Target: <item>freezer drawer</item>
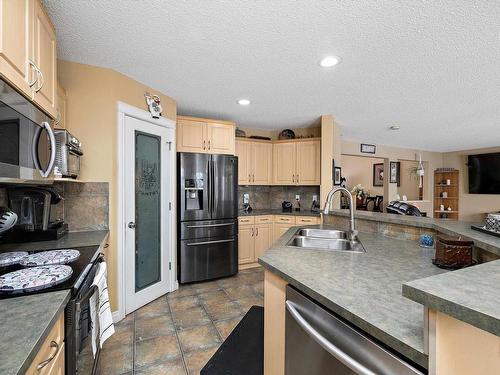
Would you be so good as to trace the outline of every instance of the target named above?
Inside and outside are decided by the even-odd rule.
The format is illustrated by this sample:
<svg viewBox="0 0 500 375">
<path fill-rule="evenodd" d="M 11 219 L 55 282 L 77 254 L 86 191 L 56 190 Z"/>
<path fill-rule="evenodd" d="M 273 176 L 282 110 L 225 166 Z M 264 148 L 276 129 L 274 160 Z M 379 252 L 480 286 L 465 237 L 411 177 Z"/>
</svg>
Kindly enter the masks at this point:
<svg viewBox="0 0 500 375">
<path fill-rule="evenodd" d="M 179 238 L 182 240 L 189 239 L 196 239 L 220 237 L 232 237 L 237 235 L 237 219 L 226 219 L 224 220 L 208 220 L 200 221 L 180 222 L 180 234 Z"/>
<path fill-rule="evenodd" d="M 179 283 L 186 283 L 207 280 L 234 275 L 238 270 L 238 251 L 237 249 L 238 239 L 236 235 L 232 237 L 181 240 L 179 248 Z"/>
<path fill-rule="evenodd" d="M 324 375 L 328 374 L 345 375 L 359 374 L 366 375 L 414 375 L 423 373 L 408 362 L 390 352 L 358 330 L 346 323 L 330 312 L 290 286 L 287 286 L 286 296 L 285 375 Z"/>
</svg>

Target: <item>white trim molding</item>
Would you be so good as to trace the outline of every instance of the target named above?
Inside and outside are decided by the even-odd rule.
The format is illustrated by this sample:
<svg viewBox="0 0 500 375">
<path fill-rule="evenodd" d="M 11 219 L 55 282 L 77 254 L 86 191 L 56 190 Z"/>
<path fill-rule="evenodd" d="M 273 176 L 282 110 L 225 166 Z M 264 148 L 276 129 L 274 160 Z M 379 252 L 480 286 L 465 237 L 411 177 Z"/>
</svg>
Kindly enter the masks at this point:
<svg viewBox="0 0 500 375">
<path fill-rule="evenodd" d="M 121 320 L 125 317 L 125 258 L 124 254 L 125 236 L 125 227 L 126 223 L 124 218 L 125 196 L 125 170 L 123 161 L 125 160 L 125 151 L 124 144 L 125 138 L 124 125 L 126 116 L 135 118 L 155 125 L 173 129 L 175 134 L 176 122 L 173 120 L 161 117 L 159 119 L 153 118 L 149 112 L 130 105 L 123 102 L 117 101 L 117 192 L 118 196 L 117 203 L 117 257 L 117 273 L 116 277 L 118 298 L 117 305 L 118 309 L 113 312 L 113 320 L 115 323 Z M 177 241 L 176 236 L 177 231 L 176 226 L 176 199 L 172 199 L 171 205 L 172 215 L 172 231 L 173 235 L 171 240 L 173 245 L 169 255 L 169 261 L 171 265 L 170 279 L 169 283 L 171 291 L 178 289 L 177 275 L 176 248 Z M 176 197 L 177 186 L 176 171 L 176 143 L 175 135 L 171 145 L 171 150 L 174 156 L 172 185 L 173 197 Z"/>
</svg>

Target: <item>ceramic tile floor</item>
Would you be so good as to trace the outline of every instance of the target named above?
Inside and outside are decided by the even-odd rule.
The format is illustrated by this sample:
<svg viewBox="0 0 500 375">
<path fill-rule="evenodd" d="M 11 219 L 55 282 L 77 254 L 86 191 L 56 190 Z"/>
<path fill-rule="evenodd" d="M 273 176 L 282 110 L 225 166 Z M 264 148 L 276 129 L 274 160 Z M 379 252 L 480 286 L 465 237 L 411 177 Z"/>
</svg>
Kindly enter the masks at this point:
<svg viewBox="0 0 500 375">
<path fill-rule="evenodd" d="M 100 368 L 101 375 L 126 374 L 161 374 L 190 375 L 197 374 L 252 305 L 263 305 L 263 269 L 260 267 L 241 271 L 236 276 L 219 280 L 182 286 L 177 291 L 161 297 L 131 314 L 115 326 L 116 332 L 104 345 L 101 353 Z"/>
</svg>

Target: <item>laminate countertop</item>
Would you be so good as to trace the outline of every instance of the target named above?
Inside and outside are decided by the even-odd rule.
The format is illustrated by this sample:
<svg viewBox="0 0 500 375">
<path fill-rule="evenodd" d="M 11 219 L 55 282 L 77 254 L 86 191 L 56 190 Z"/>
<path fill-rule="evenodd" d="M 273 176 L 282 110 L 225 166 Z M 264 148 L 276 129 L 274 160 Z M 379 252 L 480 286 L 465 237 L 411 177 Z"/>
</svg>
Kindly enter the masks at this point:
<svg viewBox="0 0 500 375">
<path fill-rule="evenodd" d="M 496 237 L 492 235 L 474 230 L 470 226 L 477 223 L 448 219 L 441 219 L 435 218 L 410 216 L 382 213 L 363 211 L 355 211 L 355 218 L 365 220 L 387 223 L 406 225 L 415 227 L 432 229 L 441 233 L 448 235 L 465 237 L 474 241 L 475 246 L 479 247 L 496 255 L 500 255 L 500 237 Z M 336 209 L 331 211 L 330 215 L 335 216 L 349 216 L 349 210 L 344 210 Z"/>
<path fill-rule="evenodd" d="M 0 343 L 0 375 L 7 375 L 25 374 L 41 346 L 70 299 L 70 289 L 65 290 L 22 296 L 0 300 L 0 331 L 2 339 Z M 88 246 L 104 246 L 108 236 L 108 231 L 90 231 L 86 232 L 71 232 L 59 240 L 14 244 L 0 244 L 0 252 L 23 250 L 57 249 Z"/>
<path fill-rule="evenodd" d="M 279 215 L 302 216 L 311 216 L 320 217 L 320 212 L 313 212 L 309 210 L 295 211 L 290 211 L 286 212 L 279 209 L 255 209 L 249 212 L 240 210 L 238 214 L 240 216 L 250 216 L 273 215 Z"/>
<path fill-rule="evenodd" d="M 427 367 L 428 357 L 424 351 L 424 306 L 402 296 L 402 285 L 410 281 L 448 272 L 434 266 L 431 261 L 435 250 L 422 248 L 414 241 L 393 239 L 379 234 L 360 233 L 359 237 L 367 253 L 355 253 L 295 248 L 286 246 L 298 227 L 292 227 L 259 258 L 260 264 L 309 296 L 361 329 L 421 366 Z"/>
</svg>

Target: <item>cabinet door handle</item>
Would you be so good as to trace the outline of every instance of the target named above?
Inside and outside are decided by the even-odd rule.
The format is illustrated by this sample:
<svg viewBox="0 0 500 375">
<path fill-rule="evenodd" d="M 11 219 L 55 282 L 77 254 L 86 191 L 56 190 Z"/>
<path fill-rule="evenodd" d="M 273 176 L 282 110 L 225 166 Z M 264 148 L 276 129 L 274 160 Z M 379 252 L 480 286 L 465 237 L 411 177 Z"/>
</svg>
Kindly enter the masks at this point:
<svg viewBox="0 0 500 375">
<path fill-rule="evenodd" d="M 211 148 L 211 142 L 209 139 L 208 144 L 208 150 L 212 149 Z"/>
<path fill-rule="evenodd" d="M 207 149 L 206 148 L 206 142 L 204 139 L 203 144 L 203 150 Z"/>
<path fill-rule="evenodd" d="M 295 176 L 293 173 L 292 178 L 292 182 L 295 182 Z"/>
<path fill-rule="evenodd" d="M 37 82 L 39 77 L 37 73 L 38 68 L 36 66 L 33 61 L 29 60 L 28 59 L 28 63 L 29 67 L 31 67 L 35 70 L 34 75 L 33 81 L 29 82 L 28 83 L 29 87 L 30 87 L 34 86 Z"/>
<path fill-rule="evenodd" d="M 296 178 L 296 182 L 299 183 L 299 176 L 297 173 Z"/>
<path fill-rule="evenodd" d="M 255 182 L 255 178 L 253 173 L 252 176 L 252 181 Z"/>
<path fill-rule="evenodd" d="M 52 340 L 50 344 L 51 349 L 52 348 L 55 348 L 55 350 L 48 358 L 41 362 L 37 365 L 37 371 L 39 371 L 51 362 L 55 357 L 59 351 L 59 344 L 56 342 Z"/>
<path fill-rule="evenodd" d="M 39 81 L 39 86 L 35 89 L 35 93 L 38 93 L 42 88 L 44 84 L 44 77 L 42 71 L 37 67 L 36 66 L 37 75 L 39 75 L 39 79 L 36 80 Z"/>
<path fill-rule="evenodd" d="M 258 236 L 258 228 L 256 228 L 256 236 Z"/>
<path fill-rule="evenodd" d="M 251 182 L 251 174 L 249 174 L 248 177 L 248 181 Z"/>
<path fill-rule="evenodd" d="M 251 236 L 254 236 L 254 228 L 252 228 L 252 231 Z"/>
</svg>

